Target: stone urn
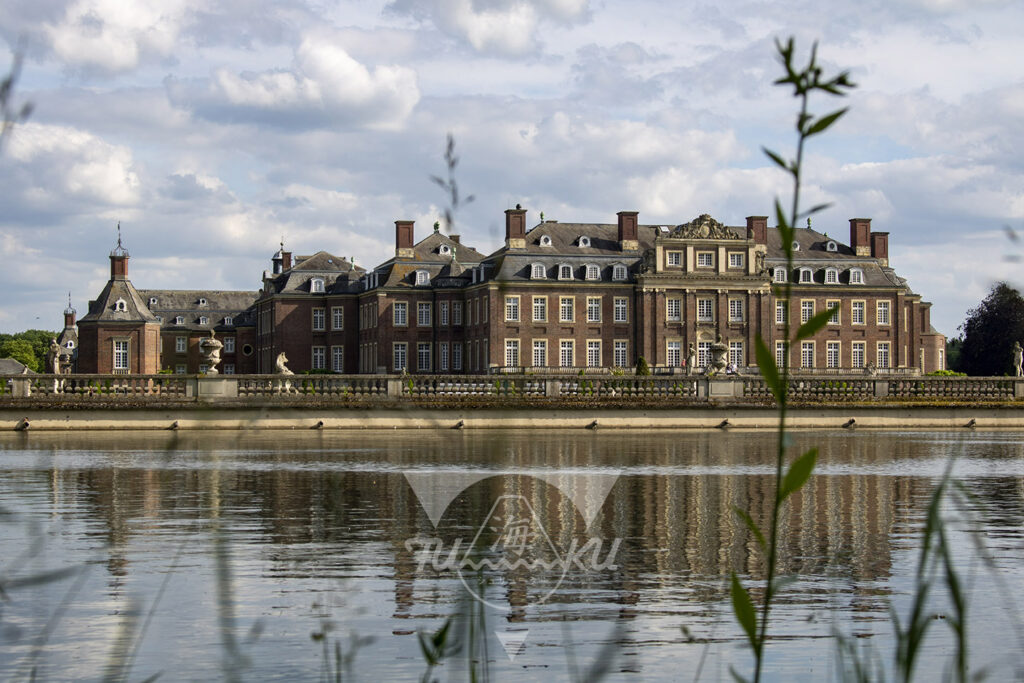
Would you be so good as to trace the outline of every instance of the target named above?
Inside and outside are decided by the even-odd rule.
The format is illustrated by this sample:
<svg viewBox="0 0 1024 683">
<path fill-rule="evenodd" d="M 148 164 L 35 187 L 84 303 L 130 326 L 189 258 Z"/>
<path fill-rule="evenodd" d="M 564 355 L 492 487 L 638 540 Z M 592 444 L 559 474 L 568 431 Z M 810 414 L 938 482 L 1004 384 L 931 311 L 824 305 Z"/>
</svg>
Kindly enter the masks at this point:
<svg viewBox="0 0 1024 683">
<path fill-rule="evenodd" d="M 708 368 L 708 374 L 717 374 L 722 372 L 727 367 L 728 363 L 727 357 L 728 353 L 728 345 L 723 342 L 721 335 L 719 335 L 715 343 L 710 346 L 711 359 Z"/>
<path fill-rule="evenodd" d="M 207 366 L 207 375 L 219 375 L 218 371 L 215 366 L 221 362 L 220 352 L 223 347 L 222 342 L 216 339 L 212 331 L 210 337 L 201 339 L 199 343 L 199 349 L 204 362 Z"/>
</svg>

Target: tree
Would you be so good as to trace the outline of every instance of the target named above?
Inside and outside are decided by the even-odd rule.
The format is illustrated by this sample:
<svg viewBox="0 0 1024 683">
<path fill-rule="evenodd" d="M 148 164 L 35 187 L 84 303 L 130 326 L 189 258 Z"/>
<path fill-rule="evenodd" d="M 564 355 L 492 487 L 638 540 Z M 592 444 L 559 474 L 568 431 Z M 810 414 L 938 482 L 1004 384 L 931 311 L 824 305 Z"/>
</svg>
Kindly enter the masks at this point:
<svg viewBox="0 0 1024 683">
<path fill-rule="evenodd" d="M 38 372 L 40 370 L 38 360 L 31 343 L 23 339 L 18 339 L 14 338 L 0 342 L 0 358 L 11 358 L 20 362 L 31 370 Z"/>
<path fill-rule="evenodd" d="M 1018 291 L 1004 282 L 998 282 L 987 296 L 975 309 L 969 310 L 967 320 L 959 327 L 963 334 L 956 369 L 969 375 L 998 376 L 1013 372 L 1012 348 L 1014 341 L 1024 341 L 1024 299 Z"/>
</svg>

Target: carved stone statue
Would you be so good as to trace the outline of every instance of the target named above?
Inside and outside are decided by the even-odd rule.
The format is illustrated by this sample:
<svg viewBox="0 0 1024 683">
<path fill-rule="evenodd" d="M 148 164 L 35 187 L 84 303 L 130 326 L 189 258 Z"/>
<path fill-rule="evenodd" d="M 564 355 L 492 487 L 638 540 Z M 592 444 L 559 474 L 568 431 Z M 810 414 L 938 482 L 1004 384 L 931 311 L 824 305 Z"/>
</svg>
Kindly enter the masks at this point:
<svg viewBox="0 0 1024 683">
<path fill-rule="evenodd" d="M 727 357 L 728 353 L 728 345 L 724 343 L 720 334 L 717 337 L 716 342 L 710 346 L 711 358 L 706 374 L 712 375 L 720 373 L 727 367 L 728 363 Z"/>
<path fill-rule="evenodd" d="M 212 330 L 210 337 L 201 339 L 199 343 L 199 348 L 207 368 L 206 375 L 218 375 L 219 373 L 215 366 L 221 362 L 220 352 L 223 347 L 223 343 L 216 339 Z"/>
<path fill-rule="evenodd" d="M 703 214 L 688 223 L 677 226 L 671 235 L 674 237 L 697 239 L 738 240 L 739 236 L 708 214 Z"/>
<path fill-rule="evenodd" d="M 286 375 L 293 375 L 294 373 L 285 366 L 288 361 L 285 352 L 278 353 L 275 363 L 275 374 Z"/>
<path fill-rule="evenodd" d="M 688 347 L 687 356 L 686 374 L 691 375 L 696 365 L 697 355 L 693 343 L 690 343 Z"/>
<path fill-rule="evenodd" d="M 1019 341 L 1015 341 L 1013 348 L 1013 359 L 1015 374 L 1018 377 L 1024 376 L 1024 351 Z"/>
<path fill-rule="evenodd" d="M 757 275 L 762 275 L 766 272 L 765 259 L 765 252 L 758 250 L 755 255 L 755 265 Z"/>
<path fill-rule="evenodd" d="M 61 374 L 60 357 L 61 350 L 55 338 L 51 338 L 47 356 L 47 368 L 52 374 L 57 375 Z"/>
</svg>

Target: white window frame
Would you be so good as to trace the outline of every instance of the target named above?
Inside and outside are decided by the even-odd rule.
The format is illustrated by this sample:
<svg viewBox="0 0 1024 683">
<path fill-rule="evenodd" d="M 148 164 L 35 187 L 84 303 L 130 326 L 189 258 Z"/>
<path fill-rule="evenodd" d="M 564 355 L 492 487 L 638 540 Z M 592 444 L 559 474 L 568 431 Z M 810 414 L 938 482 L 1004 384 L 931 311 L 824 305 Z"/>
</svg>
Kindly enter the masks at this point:
<svg viewBox="0 0 1024 683">
<path fill-rule="evenodd" d="M 548 296 L 532 296 L 532 318 L 534 322 L 547 322 L 548 318 L 547 303 Z"/>
<path fill-rule="evenodd" d="M 729 322 L 743 322 L 745 318 L 744 300 L 739 298 L 733 298 L 728 300 L 729 314 Z"/>
<path fill-rule="evenodd" d="M 713 342 L 707 341 L 699 341 L 697 344 L 697 368 L 705 368 L 710 365 L 711 357 L 711 353 L 710 348 Z"/>
<path fill-rule="evenodd" d="M 728 252 L 728 267 L 731 269 L 742 269 L 745 263 L 744 252 Z"/>
<path fill-rule="evenodd" d="M 571 323 L 575 321 L 575 297 L 559 297 L 559 321 Z"/>
<path fill-rule="evenodd" d="M 744 341 L 730 341 L 728 355 L 729 362 L 738 368 L 744 365 Z"/>
<path fill-rule="evenodd" d="M 463 347 L 462 342 L 456 341 L 452 343 L 452 371 L 461 371 L 463 368 Z"/>
<path fill-rule="evenodd" d="M 781 369 L 786 361 L 788 349 L 788 344 L 784 341 L 776 341 L 775 352 L 775 356 L 776 366 Z"/>
<path fill-rule="evenodd" d="M 891 302 L 888 300 L 876 300 L 876 324 L 880 326 L 888 326 L 891 322 Z"/>
<path fill-rule="evenodd" d="M 666 367 L 680 367 L 682 364 L 682 342 L 678 340 L 666 340 Z"/>
<path fill-rule="evenodd" d="M 826 300 L 825 304 L 827 309 L 835 307 L 835 310 L 828 320 L 828 325 L 836 325 L 841 324 L 841 313 L 842 301 L 837 299 L 838 300 Z"/>
<path fill-rule="evenodd" d="M 184 336 L 177 336 L 175 339 L 175 353 L 186 353 L 187 351 L 188 337 Z"/>
<path fill-rule="evenodd" d="M 813 273 L 812 269 L 806 267 L 802 267 L 799 271 L 799 284 L 813 284 L 814 282 Z"/>
<path fill-rule="evenodd" d="M 408 347 L 407 342 L 393 342 L 393 370 L 396 372 L 407 371 L 408 365 Z"/>
<path fill-rule="evenodd" d="M 416 270 L 415 273 L 415 286 L 425 286 L 429 285 L 429 272 L 425 270 Z"/>
<path fill-rule="evenodd" d="M 130 344 L 129 340 L 113 340 L 112 346 L 113 350 L 112 363 L 112 369 L 116 371 L 120 370 L 127 372 L 130 368 Z"/>
<path fill-rule="evenodd" d="M 326 347 L 321 345 L 315 345 L 311 347 L 311 369 L 316 370 L 326 370 Z"/>
<path fill-rule="evenodd" d="M 462 326 L 463 322 L 463 301 L 452 301 L 452 326 Z"/>
<path fill-rule="evenodd" d="M 856 300 L 851 302 L 851 325 L 866 325 L 866 301 L 862 300 Z"/>
<path fill-rule="evenodd" d="M 311 323 L 313 331 L 324 331 L 326 322 L 325 323 L 326 313 L 325 308 L 321 307 L 313 307 L 311 314 Z"/>
<path fill-rule="evenodd" d="M 862 341 L 855 341 L 851 343 L 851 367 L 855 369 L 859 369 L 864 367 L 866 362 L 866 342 Z"/>
<path fill-rule="evenodd" d="M 224 353 L 235 353 L 236 349 L 236 337 L 225 337 L 223 342 L 224 346 Z"/>
<path fill-rule="evenodd" d="M 395 301 L 392 306 L 393 316 L 393 326 L 398 327 L 408 327 L 408 302 L 404 301 Z"/>
<path fill-rule="evenodd" d="M 682 264 L 682 251 L 666 251 L 666 267 L 680 267 Z"/>
<path fill-rule="evenodd" d="M 310 280 L 311 285 L 310 290 L 313 293 L 324 293 L 325 289 L 325 284 L 323 278 L 314 278 Z"/>
<path fill-rule="evenodd" d="M 559 264 L 558 269 L 558 279 L 565 281 L 574 280 L 572 266 L 568 264 Z"/>
<path fill-rule="evenodd" d="M 841 364 L 841 341 L 826 341 L 826 367 L 832 369 L 839 368 Z"/>
<path fill-rule="evenodd" d="M 714 301 L 712 298 L 702 297 L 697 299 L 697 322 L 714 322 Z"/>
<path fill-rule="evenodd" d="M 860 285 L 864 284 L 864 279 L 863 270 L 859 268 L 851 268 L 849 272 L 849 284 L 854 285 Z"/>
<path fill-rule="evenodd" d="M 575 367 L 575 342 L 571 339 L 563 339 L 559 341 L 559 367 L 565 368 L 568 367 Z"/>
<path fill-rule="evenodd" d="M 534 339 L 532 346 L 532 365 L 535 367 L 547 367 L 547 339 Z"/>
<path fill-rule="evenodd" d="M 600 323 L 601 321 L 602 297 L 587 297 L 586 300 L 587 312 L 586 314 L 588 323 Z"/>
<path fill-rule="evenodd" d="M 332 330 L 344 330 L 344 307 L 340 306 L 334 306 L 331 308 L 332 326 Z"/>
<path fill-rule="evenodd" d="M 613 267 L 613 275 L 612 279 L 615 281 L 625 281 L 628 277 L 628 270 L 625 265 L 618 264 Z"/>
<path fill-rule="evenodd" d="M 801 341 L 801 353 L 800 357 L 801 363 L 801 367 L 811 369 L 815 367 L 815 341 Z"/>
<path fill-rule="evenodd" d="M 520 295 L 505 295 L 505 321 L 510 322 L 520 322 Z"/>
<path fill-rule="evenodd" d="M 779 267 L 775 267 L 773 271 L 773 282 L 778 283 L 787 283 L 787 272 L 785 268 Z"/>
<path fill-rule="evenodd" d="M 808 322 L 815 314 L 815 300 L 803 299 L 805 300 L 801 300 L 801 324 Z"/>
<path fill-rule="evenodd" d="M 432 346 L 431 342 L 417 342 L 417 372 L 432 372 Z"/>
<path fill-rule="evenodd" d="M 629 367 L 628 354 L 628 341 L 624 340 L 613 340 L 613 367 Z"/>
<path fill-rule="evenodd" d="M 615 297 L 613 304 L 613 321 L 616 323 L 628 323 L 628 297 Z"/>
<path fill-rule="evenodd" d="M 505 367 L 520 367 L 520 343 L 519 339 L 505 339 Z"/>
<path fill-rule="evenodd" d="M 600 280 L 600 267 L 595 264 L 587 264 L 585 268 L 585 279 L 589 281 L 595 281 Z"/>
<path fill-rule="evenodd" d="M 678 298 L 666 298 L 666 322 L 680 322 L 681 320 L 682 300 Z"/>
<path fill-rule="evenodd" d="M 695 255 L 696 268 L 715 268 L 715 252 L 711 251 L 697 251 Z"/>
<path fill-rule="evenodd" d="M 438 367 L 440 372 L 449 372 L 449 342 L 443 341 L 438 343 Z"/>
<path fill-rule="evenodd" d="M 182 325 L 184 324 L 184 320 L 183 316 L 176 316 L 175 319 L 175 325 Z"/>
<path fill-rule="evenodd" d="M 531 265 L 531 279 L 546 279 L 546 269 L 544 265 L 540 263 L 535 263 Z"/>
<path fill-rule="evenodd" d="M 441 301 L 439 304 L 439 325 L 445 327 L 449 325 L 450 316 L 449 315 L 450 305 L 448 301 Z"/>
<path fill-rule="evenodd" d="M 838 269 L 833 267 L 825 268 L 825 279 L 824 277 L 825 284 L 838 284 L 839 280 L 838 275 Z"/>
<path fill-rule="evenodd" d="M 878 341 L 876 344 L 876 367 L 879 369 L 887 369 L 892 367 L 891 343 L 887 341 Z"/>
<path fill-rule="evenodd" d="M 432 326 L 432 306 L 430 302 L 417 302 L 417 327 L 428 327 Z"/>
<path fill-rule="evenodd" d="M 336 373 L 344 373 L 344 345 L 333 345 L 331 348 L 331 370 Z"/>
<path fill-rule="evenodd" d="M 601 340 L 586 340 L 586 365 L 593 368 L 602 367 L 602 357 Z"/>
</svg>

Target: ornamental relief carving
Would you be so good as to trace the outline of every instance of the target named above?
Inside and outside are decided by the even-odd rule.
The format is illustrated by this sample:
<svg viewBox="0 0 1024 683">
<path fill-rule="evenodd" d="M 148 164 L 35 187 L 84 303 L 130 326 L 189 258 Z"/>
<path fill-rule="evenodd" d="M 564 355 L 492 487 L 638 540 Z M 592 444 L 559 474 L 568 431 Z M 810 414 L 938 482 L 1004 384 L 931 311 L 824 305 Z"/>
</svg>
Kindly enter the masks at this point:
<svg viewBox="0 0 1024 683">
<path fill-rule="evenodd" d="M 670 235 L 677 238 L 701 239 L 741 240 L 739 236 L 708 214 L 703 214 L 687 223 L 677 226 Z"/>
</svg>

